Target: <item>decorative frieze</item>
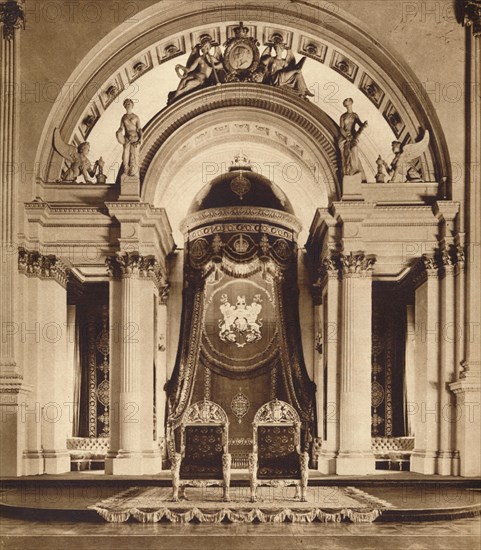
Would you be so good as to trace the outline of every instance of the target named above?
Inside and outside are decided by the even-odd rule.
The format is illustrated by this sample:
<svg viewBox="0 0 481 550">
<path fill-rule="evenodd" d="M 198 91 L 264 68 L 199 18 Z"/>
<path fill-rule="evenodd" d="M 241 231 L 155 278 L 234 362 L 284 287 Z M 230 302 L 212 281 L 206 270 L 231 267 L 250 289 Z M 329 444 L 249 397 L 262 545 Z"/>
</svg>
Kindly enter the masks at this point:
<svg viewBox="0 0 481 550">
<path fill-rule="evenodd" d="M 29 251 L 20 246 L 18 257 L 18 267 L 21 272 L 28 276 L 35 276 L 41 278 L 53 278 L 63 286 L 66 287 L 69 275 L 69 270 L 65 264 L 54 255 L 44 255 L 37 251 Z"/>
</svg>

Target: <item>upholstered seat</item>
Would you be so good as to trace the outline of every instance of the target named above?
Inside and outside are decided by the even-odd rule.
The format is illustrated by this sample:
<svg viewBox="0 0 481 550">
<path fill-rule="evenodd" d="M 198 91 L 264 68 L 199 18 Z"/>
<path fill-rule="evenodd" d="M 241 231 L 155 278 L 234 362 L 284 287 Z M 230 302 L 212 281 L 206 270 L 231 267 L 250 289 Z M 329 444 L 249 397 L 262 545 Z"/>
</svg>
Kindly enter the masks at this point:
<svg viewBox="0 0 481 550">
<path fill-rule="evenodd" d="M 173 452 L 171 458 L 172 462 L 173 500 L 179 500 L 179 487 L 182 491 L 181 497 L 184 497 L 185 486 L 192 485 L 197 486 L 220 485 L 224 487 L 224 501 L 229 499 L 231 456 L 228 452 L 228 419 L 224 410 L 218 405 L 212 401 L 204 400 L 191 405 L 187 410 L 180 425 L 180 453 Z"/>
<path fill-rule="evenodd" d="M 253 452 L 249 458 L 249 468 L 251 488 L 251 500 L 255 502 L 257 486 L 262 485 L 295 485 L 297 489 L 297 495 L 305 502 L 308 477 L 308 453 L 300 453 L 300 420 L 298 414 L 292 406 L 276 399 L 265 404 L 256 413 L 253 423 Z"/>
</svg>

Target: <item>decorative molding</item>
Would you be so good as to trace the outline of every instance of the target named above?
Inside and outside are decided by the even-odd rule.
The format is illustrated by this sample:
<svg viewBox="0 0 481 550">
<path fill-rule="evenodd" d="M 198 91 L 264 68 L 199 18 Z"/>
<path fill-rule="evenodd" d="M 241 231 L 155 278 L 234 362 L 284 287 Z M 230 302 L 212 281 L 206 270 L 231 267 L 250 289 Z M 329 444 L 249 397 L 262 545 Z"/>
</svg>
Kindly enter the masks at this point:
<svg viewBox="0 0 481 550">
<path fill-rule="evenodd" d="M 384 117 L 390 126 L 397 138 L 399 139 L 405 128 L 405 125 L 400 115 L 395 107 L 391 101 L 389 100 L 383 113 Z"/>
<path fill-rule="evenodd" d="M 209 223 L 222 222 L 229 220 L 234 223 L 237 217 L 243 218 L 242 222 L 249 217 L 258 220 L 266 220 L 277 223 L 294 230 L 297 234 L 302 228 L 300 221 L 294 216 L 288 213 L 278 210 L 251 206 L 245 207 L 235 207 L 213 208 L 189 215 L 181 221 L 180 229 L 186 237 L 190 229 L 194 226 L 209 222 Z"/>
<path fill-rule="evenodd" d="M 367 73 L 364 73 L 361 79 L 359 86 L 360 90 L 366 95 L 377 108 L 379 108 L 385 96 L 385 92 L 381 88 Z"/>
<path fill-rule="evenodd" d="M 335 50 L 333 53 L 330 64 L 330 67 L 343 76 L 351 82 L 354 82 L 359 68 L 358 65 L 346 56 Z"/>
<path fill-rule="evenodd" d="M 0 3 L 0 21 L 3 25 L 3 38 L 6 40 L 13 40 L 16 29 L 26 29 L 26 20 L 23 1 L 19 2 L 12 0 L 7 0 L 6 2 Z"/>
<path fill-rule="evenodd" d="M 299 42 L 298 53 L 302 54 L 315 60 L 321 63 L 325 62 L 328 47 L 323 43 L 313 39 L 304 35 L 299 36 Z"/>
<path fill-rule="evenodd" d="M 61 285 L 66 288 L 70 272 L 66 265 L 54 255 L 44 255 L 37 251 L 29 251 L 23 247 L 19 247 L 18 256 L 18 270 L 28 276 L 35 276 L 43 279 L 52 278 L 56 280 Z"/>
</svg>

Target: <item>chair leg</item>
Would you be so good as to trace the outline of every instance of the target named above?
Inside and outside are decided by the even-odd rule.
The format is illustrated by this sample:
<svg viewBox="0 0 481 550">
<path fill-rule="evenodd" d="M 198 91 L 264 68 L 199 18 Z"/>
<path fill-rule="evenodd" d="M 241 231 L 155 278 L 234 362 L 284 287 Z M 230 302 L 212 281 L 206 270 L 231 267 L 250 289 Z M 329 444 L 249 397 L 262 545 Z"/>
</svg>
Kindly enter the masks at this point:
<svg viewBox="0 0 481 550">
<path fill-rule="evenodd" d="M 256 482 L 251 480 L 251 502 L 256 502 L 257 500 L 257 484 Z"/>
<path fill-rule="evenodd" d="M 178 501 L 179 499 L 180 470 L 181 462 L 181 455 L 177 452 L 172 458 L 171 472 L 172 476 L 173 493 L 173 497 L 172 497 L 174 501 Z M 184 488 L 182 488 L 182 493 L 184 492 Z"/>
<path fill-rule="evenodd" d="M 223 466 L 223 476 L 224 486 L 223 501 L 230 501 L 229 491 L 230 487 L 231 471 L 231 454 L 225 453 L 222 458 Z"/>
</svg>

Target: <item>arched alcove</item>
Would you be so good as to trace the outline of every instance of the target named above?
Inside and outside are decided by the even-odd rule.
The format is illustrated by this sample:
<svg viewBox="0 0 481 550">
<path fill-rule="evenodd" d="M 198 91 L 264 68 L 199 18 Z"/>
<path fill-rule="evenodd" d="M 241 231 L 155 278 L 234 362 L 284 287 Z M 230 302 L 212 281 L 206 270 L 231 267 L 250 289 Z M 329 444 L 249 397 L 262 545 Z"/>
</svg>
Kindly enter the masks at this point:
<svg viewBox="0 0 481 550">
<path fill-rule="evenodd" d="M 421 128 L 428 128 L 431 134 L 431 145 L 423 160 L 426 176 L 431 181 L 449 176 L 449 159 L 443 134 L 433 108 L 425 94 L 417 93 L 422 88 L 405 63 L 372 38 L 360 22 L 340 9 L 333 10 L 307 2 L 294 3 L 278 6 L 263 6 L 261 16 L 257 7 L 243 7 L 242 14 L 245 25 L 254 28 L 261 47 L 267 33 L 277 30 L 288 36 L 295 56 L 308 55 L 303 71 L 307 84 L 315 95 L 312 102 L 336 124 L 343 110 L 342 101 L 346 96 L 354 98 L 356 111 L 371 124 L 361 144 L 366 172 L 373 174 L 375 159 L 379 153 L 389 158 L 391 140 L 412 141 L 417 139 Z M 129 96 L 138 100 L 136 110 L 144 124 L 152 118 L 156 118 L 165 106 L 167 93 L 177 86 L 174 64 L 184 63 L 200 32 L 210 32 L 222 44 L 233 25 L 238 24 L 238 7 L 234 1 L 227 1 L 220 5 L 164 7 L 159 4 L 151 7 L 138 14 L 136 21 L 123 24 L 98 44 L 72 74 L 71 80 L 79 83 L 77 96 L 60 99 L 50 114 L 37 155 L 37 166 L 41 167 L 40 178 L 52 182 L 58 177 L 61 160 L 51 147 L 51 136 L 55 127 L 59 127 L 64 139 L 77 142 L 89 139 L 94 156 L 103 155 L 115 178 L 120 149 L 114 138 L 114 131 L 123 112 L 122 101 Z M 93 123 L 89 129 L 84 123 L 88 116 Z M 116 87 L 113 99 L 106 92 Z M 144 67 L 138 71 L 139 63 Z"/>
</svg>

